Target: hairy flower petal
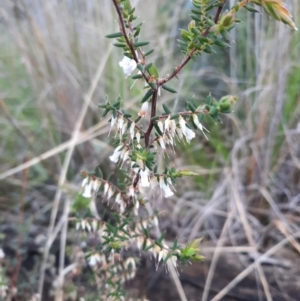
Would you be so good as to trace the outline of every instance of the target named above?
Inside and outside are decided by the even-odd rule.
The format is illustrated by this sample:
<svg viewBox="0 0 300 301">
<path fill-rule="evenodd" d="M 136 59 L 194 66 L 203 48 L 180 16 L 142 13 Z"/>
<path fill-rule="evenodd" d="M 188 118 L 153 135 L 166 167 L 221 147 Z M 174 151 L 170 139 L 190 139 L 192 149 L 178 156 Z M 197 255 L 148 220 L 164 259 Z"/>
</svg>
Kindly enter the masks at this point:
<svg viewBox="0 0 300 301">
<path fill-rule="evenodd" d="M 128 56 L 124 56 L 122 60 L 122 61 L 119 62 L 119 66 L 123 69 L 123 73 L 124 72 L 126 76 L 130 76 L 132 72 L 136 69 L 137 65 L 136 61 L 127 57 Z"/>
</svg>

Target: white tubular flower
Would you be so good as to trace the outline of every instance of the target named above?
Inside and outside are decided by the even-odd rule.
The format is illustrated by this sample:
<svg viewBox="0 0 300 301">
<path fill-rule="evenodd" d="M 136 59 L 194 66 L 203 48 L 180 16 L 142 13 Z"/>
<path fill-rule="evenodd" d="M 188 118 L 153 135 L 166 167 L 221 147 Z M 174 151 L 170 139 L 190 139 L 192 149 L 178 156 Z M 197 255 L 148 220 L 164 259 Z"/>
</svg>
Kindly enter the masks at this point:
<svg viewBox="0 0 300 301">
<path fill-rule="evenodd" d="M 88 221 L 85 221 L 85 225 L 88 232 L 91 232 L 91 227 Z"/>
<path fill-rule="evenodd" d="M 81 221 L 81 226 L 82 230 L 85 230 L 86 226 L 86 221 L 84 220 Z"/>
<path fill-rule="evenodd" d="M 123 204 L 125 204 L 122 200 L 119 207 L 120 211 L 120 213 L 124 213 L 125 209 L 125 205 Z"/>
<path fill-rule="evenodd" d="M 162 121 L 158 121 L 158 123 L 157 124 L 162 134 L 164 133 L 164 125 Z"/>
<path fill-rule="evenodd" d="M 113 196 L 114 192 L 111 186 L 110 186 L 108 190 L 107 197 L 108 200 Z"/>
<path fill-rule="evenodd" d="M 171 115 L 169 115 L 166 119 L 164 123 L 165 127 L 166 130 L 169 131 L 170 123 L 171 119 L 170 121 Z"/>
<path fill-rule="evenodd" d="M 157 228 L 159 224 L 157 216 L 154 216 L 152 222 L 153 222 L 153 226 L 154 224 Z"/>
<path fill-rule="evenodd" d="M 143 103 L 140 110 L 138 114 L 138 116 L 143 117 L 145 116 L 148 110 L 149 106 L 148 102 L 147 101 Z"/>
<path fill-rule="evenodd" d="M 97 180 L 94 180 L 92 184 L 92 188 L 94 192 L 98 192 L 100 186 L 100 182 L 96 179 Z"/>
<path fill-rule="evenodd" d="M 186 122 L 184 118 L 180 115 L 179 118 L 179 122 L 180 128 L 182 132 L 182 134 L 186 135 L 185 134 L 186 130 Z"/>
<path fill-rule="evenodd" d="M 124 120 L 123 116 L 122 116 L 118 118 L 118 130 L 119 128 L 122 132 L 122 129 L 124 125 Z"/>
<path fill-rule="evenodd" d="M 105 183 L 104 188 L 104 194 L 105 196 L 108 192 L 109 188 L 109 184 L 107 183 Z"/>
<path fill-rule="evenodd" d="M 151 177 L 150 179 L 150 183 L 151 189 L 155 189 L 158 184 L 157 179 L 156 177 Z"/>
<path fill-rule="evenodd" d="M 140 186 L 143 187 L 148 187 L 150 186 L 149 177 L 149 169 L 146 167 L 144 171 L 141 168 L 140 173 Z"/>
<path fill-rule="evenodd" d="M 122 68 L 124 73 L 125 73 L 126 77 L 130 76 L 132 72 L 136 69 L 137 65 L 136 61 L 126 56 L 124 56 L 123 60 L 119 62 L 119 66 Z"/>
<path fill-rule="evenodd" d="M 92 228 L 93 232 L 96 232 L 98 228 L 98 223 L 96 219 L 93 219 L 92 224 Z"/>
<path fill-rule="evenodd" d="M 163 136 L 160 136 L 158 140 L 160 145 L 162 149 L 166 149 L 164 138 Z"/>
<path fill-rule="evenodd" d="M 169 130 L 170 134 L 174 137 L 176 132 L 176 124 L 175 120 L 170 120 L 169 125 Z"/>
<path fill-rule="evenodd" d="M 209 134 L 209 131 L 200 123 L 197 115 L 195 114 L 193 114 L 192 117 L 193 117 L 193 121 L 195 124 L 201 131 L 207 140 L 208 140 L 208 139 L 205 133 L 204 132 L 205 129 Z"/>
<path fill-rule="evenodd" d="M 125 151 L 122 155 L 122 161 L 125 162 L 129 157 L 129 151 Z"/>
<path fill-rule="evenodd" d="M 176 128 L 176 132 L 178 136 L 178 138 L 180 141 L 183 137 L 183 134 L 181 128 Z"/>
<path fill-rule="evenodd" d="M 137 248 L 141 250 L 141 248 L 143 244 L 144 241 L 142 237 L 137 237 L 136 240 Z"/>
<path fill-rule="evenodd" d="M 141 135 L 139 131 L 136 133 L 136 137 L 137 143 L 141 143 L 140 142 Z"/>
<path fill-rule="evenodd" d="M 164 260 L 168 254 L 167 250 L 163 249 L 158 253 L 158 263 L 162 260 Z"/>
<path fill-rule="evenodd" d="M 129 133 L 130 131 L 130 136 L 133 141 L 134 137 L 135 132 L 134 134 L 135 126 L 135 122 L 132 122 L 130 128 Z"/>
<path fill-rule="evenodd" d="M 125 262 L 124 267 L 125 265 L 125 269 L 136 270 L 136 265 L 134 259 L 131 257 L 129 257 Z"/>
<path fill-rule="evenodd" d="M 89 266 L 93 267 L 94 266 L 98 263 L 101 263 L 101 257 L 100 255 L 96 253 L 97 254 L 93 254 L 89 257 L 88 262 Z"/>
<path fill-rule="evenodd" d="M 128 124 L 128 122 L 124 122 L 123 126 L 121 130 L 121 134 L 122 136 L 125 132 L 127 128 Z"/>
<path fill-rule="evenodd" d="M 121 194 L 122 193 L 118 193 L 116 197 L 115 202 L 117 204 L 121 204 L 122 199 Z"/>
<path fill-rule="evenodd" d="M 190 142 L 193 138 L 195 138 L 195 132 L 194 132 L 190 129 L 187 127 L 186 126 L 185 135 L 186 139 L 189 144 Z"/>
<path fill-rule="evenodd" d="M 91 179 L 90 182 L 88 177 L 87 177 L 83 180 L 82 184 L 83 190 L 82 196 L 86 198 L 91 198 L 92 196 L 93 182 Z"/>
<path fill-rule="evenodd" d="M 121 153 L 121 149 L 123 146 L 124 145 L 119 145 L 114 151 L 114 153 L 109 157 L 112 162 L 117 163 L 120 157 Z"/>
<path fill-rule="evenodd" d="M 165 179 L 161 177 L 159 182 L 160 186 L 160 187 L 163 191 L 164 193 L 164 197 L 167 198 L 173 196 L 174 194 L 170 188 L 171 187 L 167 184 L 165 184 L 164 180 Z"/>
<path fill-rule="evenodd" d="M 112 116 L 111 119 L 111 124 L 110 129 L 108 135 L 109 137 L 110 135 L 110 133 L 117 120 L 118 119 L 113 117 L 115 116 Z"/>
</svg>

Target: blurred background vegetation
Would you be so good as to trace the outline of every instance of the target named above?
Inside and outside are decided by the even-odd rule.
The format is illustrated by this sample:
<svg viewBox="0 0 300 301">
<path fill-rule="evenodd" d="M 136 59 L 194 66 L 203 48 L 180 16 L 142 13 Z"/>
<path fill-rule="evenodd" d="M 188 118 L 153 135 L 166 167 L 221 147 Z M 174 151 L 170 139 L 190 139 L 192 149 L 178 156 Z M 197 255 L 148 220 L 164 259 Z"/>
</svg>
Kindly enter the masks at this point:
<svg viewBox="0 0 300 301">
<path fill-rule="evenodd" d="M 107 177 L 113 165 L 107 159 L 112 150 L 107 119 L 103 119 L 97 106 L 107 96 L 113 100 L 121 94 L 124 106 L 136 113 L 140 105 L 142 83 L 137 83 L 130 91 L 131 79 L 126 80 L 118 63 L 123 56 L 104 35 L 117 31 L 116 15 L 110 0 L 19 0 L 2 0 L 0 6 L 0 201 L 0 243 L 7 255 L 6 264 L 10 288 L 17 287 L 18 292 L 11 300 L 29 300 L 38 288 L 39 271 L 50 218 L 59 223 L 65 203 L 74 200 L 80 189 L 80 169 L 92 169 L 99 164 Z M 238 13 L 242 21 L 231 33 L 230 50 L 215 49 L 217 54 L 200 56 L 194 64 L 190 63 L 177 79 L 172 80 L 170 85 L 178 90 L 177 96 L 163 93 L 161 99 L 175 111 L 184 106 L 187 99 L 204 100 L 209 92 L 217 99 L 226 94 L 236 94 L 239 98 L 233 114 L 223 116 L 221 125 L 205 118 L 204 124 L 210 130 L 209 141 L 199 136 L 189 145 L 178 145 L 176 153 L 160 160 L 170 165 L 191 169 L 200 175 L 193 180 L 178 181 L 176 197 L 171 200 L 153 200 L 153 207 L 164 212 L 161 227 L 170 239 L 176 236 L 181 244 L 198 237 L 203 237 L 203 251 L 207 257 L 202 300 L 208 300 L 220 252 L 227 253 L 231 246 L 235 248 L 232 256 L 243 262 L 244 268 L 249 264 L 241 256 L 246 253 L 248 257 L 261 254 L 293 235 L 285 245 L 290 255 L 282 255 L 284 259 L 300 252 L 299 238 L 300 228 L 300 101 L 299 34 L 283 24 L 271 20 L 264 14 L 254 14 L 244 11 Z M 183 59 L 176 41 L 179 37 L 179 28 L 185 28 L 189 21 L 188 13 L 191 3 L 183 0 L 167 1 L 136 0 L 138 14 L 144 23 L 141 36 L 150 42 L 155 51 L 151 58 L 159 68 L 160 76 L 168 73 Z M 46 261 L 53 261 L 54 275 L 57 258 L 49 255 L 59 252 L 60 229 L 58 227 Z M 299 28 L 299 0 L 287 0 L 286 4 Z M 263 292 L 267 295 L 268 285 L 264 283 L 264 272 L 258 272 L 258 283 L 262 283 Z"/>
</svg>

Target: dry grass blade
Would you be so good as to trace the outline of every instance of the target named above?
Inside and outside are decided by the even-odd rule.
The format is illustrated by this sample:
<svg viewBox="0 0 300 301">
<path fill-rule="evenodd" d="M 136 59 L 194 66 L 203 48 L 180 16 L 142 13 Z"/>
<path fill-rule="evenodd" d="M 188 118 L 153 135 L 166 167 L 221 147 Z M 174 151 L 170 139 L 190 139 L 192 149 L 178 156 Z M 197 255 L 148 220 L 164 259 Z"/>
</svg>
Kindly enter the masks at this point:
<svg viewBox="0 0 300 301">
<path fill-rule="evenodd" d="M 219 239 L 214 253 L 213 256 L 212 260 L 206 280 L 204 290 L 201 301 L 207 301 L 207 300 L 212 282 L 216 267 L 220 254 L 221 254 L 223 241 L 222 238 L 225 236 L 232 221 L 233 216 L 234 212 L 235 211 L 231 210 L 230 211 L 225 222 Z"/>
<path fill-rule="evenodd" d="M 58 188 L 54 198 L 52 211 L 50 223 L 48 231 L 48 237 L 52 234 L 58 210 L 60 199 L 62 195 L 62 190 L 61 188 L 65 182 L 66 176 L 74 149 L 80 136 L 80 129 L 88 108 L 92 99 L 93 94 L 95 90 L 96 86 L 100 79 L 106 63 L 111 51 L 107 51 L 105 58 L 99 63 L 97 70 L 90 87 L 87 93 L 84 97 L 84 102 L 81 109 L 80 114 L 76 123 L 74 129 L 72 136 L 64 162 L 62 171 L 61 171 L 58 183 Z M 64 266 L 65 246 L 66 242 L 67 228 L 69 207 L 69 202 L 66 201 L 65 205 L 66 207 L 64 211 L 67 215 L 64 215 L 64 221 L 65 225 L 64 230 L 62 235 L 64 237 L 61 241 L 60 257 L 59 276 L 62 273 Z M 41 268 L 41 272 L 38 292 L 40 296 L 42 296 L 44 280 L 44 276 L 46 267 L 46 263 L 48 259 L 49 251 L 51 246 L 48 242 L 45 247 L 43 258 L 43 263 Z M 62 298 L 61 294 L 59 294 L 59 298 Z"/>
<path fill-rule="evenodd" d="M 217 301 L 222 300 L 222 298 L 226 296 L 226 294 L 240 282 L 252 272 L 255 268 L 257 264 L 270 256 L 271 256 L 277 252 L 282 248 L 289 242 L 291 238 L 299 238 L 300 236 L 300 232 L 298 232 L 294 234 L 289 236 L 281 241 L 275 245 L 265 253 L 259 257 L 251 264 L 238 275 L 215 296 L 211 301 Z"/>
</svg>

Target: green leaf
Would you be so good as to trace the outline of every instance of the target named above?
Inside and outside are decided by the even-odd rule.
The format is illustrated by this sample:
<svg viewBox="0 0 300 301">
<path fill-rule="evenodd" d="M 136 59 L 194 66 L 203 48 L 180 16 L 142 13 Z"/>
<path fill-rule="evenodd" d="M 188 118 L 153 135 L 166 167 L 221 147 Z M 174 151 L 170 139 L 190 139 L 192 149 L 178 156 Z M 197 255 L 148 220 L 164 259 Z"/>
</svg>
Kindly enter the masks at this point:
<svg viewBox="0 0 300 301">
<path fill-rule="evenodd" d="M 172 248 L 174 250 L 176 250 L 178 245 L 178 240 L 179 239 L 175 238 Z"/>
<path fill-rule="evenodd" d="M 150 98 L 154 91 L 151 89 L 149 89 L 144 96 L 141 101 L 141 103 L 144 103 L 145 102 Z"/>
<path fill-rule="evenodd" d="M 111 109 L 105 109 L 105 110 L 102 115 L 102 117 L 105 117 L 108 113 L 110 110 Z"/>
<path fill-rule="evenodd" d="M 144 66 L 141 64 L 137 64 L 137 69 L 141 71 L 142 72 L 144 72 Z"/>
<path fill-rule="evenodd" d="M 177 91 L 171 88 L 166 85 L 162 85 L 162 88 L 169 92 L 173 93 L 177 93 Z"/>
<path fill-rule="evenodd" d="M 109 34 L 104 37 L 108 38 L 114 38 L 123 37 L 123 33 L 119 32 L 114 33 L 110 34 Z"/>
<path fill-rule="evenodd" d="M 143 78 L 143 75 L 142 74 L 138 74 L 131 77 L 133 79 L 139 79 Z"/>
<path fill-rule="evenodd" d="M 163 103 L 162 105 L 165 112 L 165 113 L 169 115 L 170 113 L 171 115 L 171 112 L 167 105 Z"/>
<path fill-rule="evenodd" d="M 147 70 L 148 72 L 149 69 L 153 64 L 154 63 L 150 63 L 145 66 L 145 70 Z"/>
<path fill-rule="evenodd" d="M 193 34 L 196 34 L 194 35 L 199 36 L 201 34 L 196 28 L 192 28 L 191 30 Z"/>
<path fill-rule="evenodd" d="M 198 37 L 201 43 L 208 43 L 209 41 L 209 39 L 208 38 L 203 36 L 200 36 Z"/>
<path fill-rule="evenodd" d="M 103 178 L 103 173 L 100 167 L 98 166 L 96 167 L 95 167 L 94 171 L 96 176 L 99 178 Z"/>
<path fill-rule="evenodd" d="M 212 47 L 209 45 L 208 44 L 204 50 L 204 52 L 209 53 L 209 54 L 212 53 Z"/>
<path fill-rule="evenodd" d="M 159 135 L 162 136 L 163 134 L 157 124 L 158 123 L 154 123 L 154 126 Z"/>
<path fill-rule="evenodd" d="M 200 175 L 196 173 L 189 170 L 182 170 L 178 171 L 178 174 L 181 176 L 198 176 Z"/>
<path fill-rule="evenodd" d="M 113 45 L 117 47 L 122 48 L 127 47 L 127 44 L 125 43 L 114 43 Z"/>
<path fill-rule="evenodd" d="M 159 236 L 158 242 L 162 243 L 163 240 L 166 234 L 166 232 L 163 232 L 160 237 Z"/>
<path fill-rule="evenodd" d="M 213 99 L 211 93 L 206 97 L 205 101 L 205 105 L 206 104 L 210 105 L 212 103 Z"/>
<path fill-rule="evenodd" d="M 205 19 L 208 25 L 212 27 L 213 26 L 215 25 L 215 22 L 211 19 L 207 17 L 205 17 Z"/>
<path fill-rule="evenodd" d="M 216 40 L 214 43 L 215 45 L 226 48 L 229 47 L 230 48 L 231 47 L 230 44 L 227 43 L 219 40 Z"/>
<path fill-rule="evenodd" d="M 197 10 L 191 9 L 191 12 L 195 14 L 201 15 L 203 13 L 199 10 Z"/>
<path fill-rule="evenodd" d="M 192 40 L 192 39 L 189 32 L 185 30 L 182 29 L 181 31 L 181 35 L 183 39 L 189 42 Z"/>
<path fill-rule="evenodd" d="M 157 70 L 154 64 L 152 64 L 148 70 L 149 74 L 155 78 L 156 79 L 160 78 L 159 77 L 158 71 Z"/>
<path fill-rule="evenodd" d="M 90 204 L 90 198 L 86 198 L 81 195 L 82 194 L 77 194 L 76 198 L 73 204 L 72 205 L 72 212 L 76 212 L 84 209 L 88 209 Z"/>
<path fill-rule="evenodd" d="M 148 45 L 150 42 L 146 41 L 139 41 L 141 42 L 137 42 L 133 44 L 134 47 L 137 48 L 135 47 L 140 47 Z"/>
<path fill-rule="evenodd" d="M 259 10 L 256 9 L 248 5 L 245 5 L 244 8 L 249 11 L 253 13 L 260 13 Z"/>
<path fill-rule="evenodd" d="M 154 49 L 153 49 L 149 50 L 149 51 L 145 53 L 145 56 L 147 56 L 153 53 L 154 51 Z"/>
<path fill-rule="evenodd" d="M 133 59 L 132 54 L 127 52 L 124 52 L 123 55 L 131 59 Z"/>
<path fill-rule="evenodd" d="M 197 22 L 201 22 L 201 19 L 198 17 L 194 15 L 190 15 L 191 19 L 197 21 Z"/>
<path fill-rule="evenodd" d="M 190 102 L 187 103 L 187 104 L 190 110 L 194 113 L 196 110 L 196 109 L 192 103 Z"/>
</svg>

